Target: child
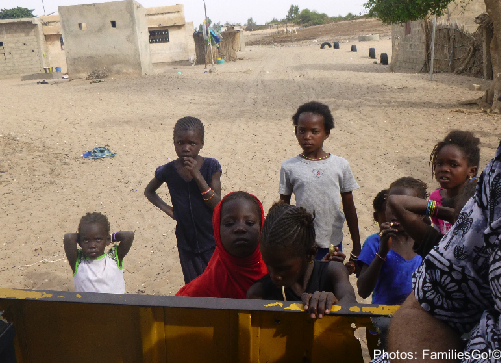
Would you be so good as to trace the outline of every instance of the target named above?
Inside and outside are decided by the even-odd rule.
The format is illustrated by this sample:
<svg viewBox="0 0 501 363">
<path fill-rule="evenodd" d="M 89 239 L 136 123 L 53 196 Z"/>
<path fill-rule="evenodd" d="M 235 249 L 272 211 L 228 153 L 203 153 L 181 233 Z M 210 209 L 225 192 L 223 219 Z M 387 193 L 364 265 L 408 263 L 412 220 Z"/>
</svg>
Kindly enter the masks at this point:
<svg viewBox="0 0 501 363">
<path fill-rule="evenodd" d="M 204 147 L 204 126 L 199 119 L 189 116 L 179 119 L 175 125 L 173 138 L 177 159 L 156 169 L 155 176 L 146 187 L 144 194 L 150 202 L 177 222 L 176 231 L 177 245 L 185 283 L 189 282 L 203 273 L 215 249 L 214 233 L 212 225 L 212 216 L 213 210 L 220 200 L 221 187 L 220 178 L 222 172 L 220 164 L 216 159 L 200 157 L 199 152 Z M 168 185 L 172 206 L 167 205 L 156 192 L 164 182 Z"/>
<path fill-rule="evenodd" d="M 442 198 L 452 198 L 456 197 L 461 189 L 467 184 L 469 180 L 477 175 L 480 157 L 480 153 L 479 146 L 480 140 L 474 136 L 472 132 L 467 131 L 453 130 L 442 141 L 436 144 L 430 156 L 430 162 L 432 166 L 432 173 L 440 184 L 440 188 L 431 193 L 429 199 L 436 202 L 438 206 L 442 206 Z M 436 228 L 441 234 L 445 234 L 451 227 L 449 221 L 433 217 L 432 221 Z"/>
<path fill-rule="evenodd" d="M 250 287 L 246 298 L 274 300 L 303 301 L 304 309 L 309 311 L 311 317 L 321 317 L 325 314 L 329 314 L 332 304 L 339 302 L 339 304 L 356 304 L 355 292 L 349 281 L 347 269 L 339 262 L 313 260 L 317 253 L 315 237 L 314 217 L 303 208 L 282 203 L 275 203 L 271 208 L 264 223 L 261 238 L 261 253 L 270 273 Z"/>
<path fill-rule="evenodd" d="M 119 231 L 110 236 L 110 224 L 106 216 L 98 212 L 88 213 L 81 218 L 78 229 L 78 233 L 67 233 L 64 237 L 64 248 L 69 263 L 73 271 L 73 279 L 76 292 L 91 292 L 125 294 L 125 283 L 123 277 L 123 259 L 130 249 L 134 238 L 134 232 L 128 231 Z M 105 249 L 111 242 L 119 242 L 118 246 L 114 245 L 106 254 Z M 77 245 L 81 246 L 79 250 Z"/>
<path fill-rule="evenodd" d="M 382 224 L 383 229 L 379 234 L 380 240 L 375 238 L 366 240 L 358 260 L 361 270 L 357 285 L 359 295 L 365 299 L 373 292 L 372 304 L 395 305 L 401 304 L 412 291 L 412 275 L 423 259 L 413 251 L 414 242 L 403 229 L 387 205 L 385 214 L 386 222 Z M 388 195 L 407 195 L 427 199 L 426 184 L 419 180 L 409 177 L 405 177 L 397 180 L 390 185 Z M 381 348 L 387 350 L 387 332 L 390 318 L 384 317 L 379 317 L 371 319 L 380 333 Z"/>
<path fill-rule="evenodd" d="M 280 198 L 283 202 L 290 204 L 291 194 L 294 193 L 297 205 L 304 208 L 315 215 L 315 222 L 316 242 L 319 249 L 315 259 L 322 259 L 329 251 L 329 245 L 337 246 L 342 252 L 343 225 L 346 218 L 353 243 L 353 248 L 350 261 L 355 261 L 361 250 L 358 226 L 358 219 L 353 199 L 352 191 L 359 187 L 354 178 L 348 163 L 345 159 L 323 151 L 323 143 L 330 136 L 330 131 L 335 125 L 329 107 L 318 102 L 309 102 L 299 107 L 297 112 L 292 116 L 296 137 L 303 151 L 297 156 L 283 162 L 280 172 L 280 184 L 279 188 Z M 339 208 L 342 203 L 343 211 Z"/>
<path fill-rule="evenodd" d="M 414 248 L 415 252 L 424 258 L 440 241 L 443 237 L 443 235 L 423 219 L 423 215 L 429 216 L 431 201 L 427 201 L 422 199 L 403 195 L 390 195 L 387 202 L 389 207 L 408 235 L 415 241 Z M 477 180 L 472 179 L 461 190 L 457 196 L 449 201 L 453 202 L 453 208 L 437 205 L 434 209 L 434 215 L 443 220 L 450 220 L 452 223 L 456 221 L 460 212 L 469 199 L 475 194 L 477 184 Z"/>
<path fill-rule="evenodd" d="M 213 224 L 216 243 L 216 249 L 206 269 L 203 274 L 179 290 L 176 296 L 217 297 L 240 299 L 244 298 L 249 287 L 257 280 L 267 273 L 266 266 L 262 260 L 259 246 L 259 242 L 264 216 L 264 212 L 260 201 L 253 195 L 241 191 L 228 194 L 214 209 Z"/>
</svg>

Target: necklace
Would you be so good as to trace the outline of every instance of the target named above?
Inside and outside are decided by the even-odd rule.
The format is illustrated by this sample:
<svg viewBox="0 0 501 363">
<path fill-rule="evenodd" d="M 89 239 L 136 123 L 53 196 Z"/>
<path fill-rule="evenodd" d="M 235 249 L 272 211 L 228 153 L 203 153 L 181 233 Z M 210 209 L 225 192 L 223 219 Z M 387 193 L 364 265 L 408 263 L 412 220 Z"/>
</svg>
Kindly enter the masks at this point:
<svg viewBox="0 0 501 363">
<path fill-rule="evenodd" d="M 326 156 L 318 158 L 311 158 L 306 156 L 302 153 L 301 152 L 300 156 L 305 159 L 307 160 L 314 161 L 318 161 L 323 160 L 329 157 L 330 155 L 331 154 L 327 154 Z"/>
</svg>

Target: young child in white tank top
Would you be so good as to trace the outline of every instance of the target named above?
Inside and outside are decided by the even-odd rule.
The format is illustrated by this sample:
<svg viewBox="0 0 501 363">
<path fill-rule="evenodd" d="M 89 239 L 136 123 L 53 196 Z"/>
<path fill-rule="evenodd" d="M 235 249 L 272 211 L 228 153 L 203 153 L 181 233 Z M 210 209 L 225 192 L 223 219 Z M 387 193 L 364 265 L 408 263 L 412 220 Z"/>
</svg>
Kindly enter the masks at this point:
<svg viewBox="0 0 501 363">
<path fill-rule="evenodd" d="M 77 233 L 67 233 L 64 237 L 64 247 L 68 261 L 73 271 L 73 279 L 76 292 L 91 292 L 125 294 L 125 283 L 123 277 L 123 259 L 130 249 L 134 238 L 134 232 L 128 231 L 119 231 L 110 236 L 110 226 L 108 218 L 99 212 L 88 213 L 81 218 Z M 112 242 L 120 242 L 113 246 L 105 253 L 106 248 Z"/>
</svg>

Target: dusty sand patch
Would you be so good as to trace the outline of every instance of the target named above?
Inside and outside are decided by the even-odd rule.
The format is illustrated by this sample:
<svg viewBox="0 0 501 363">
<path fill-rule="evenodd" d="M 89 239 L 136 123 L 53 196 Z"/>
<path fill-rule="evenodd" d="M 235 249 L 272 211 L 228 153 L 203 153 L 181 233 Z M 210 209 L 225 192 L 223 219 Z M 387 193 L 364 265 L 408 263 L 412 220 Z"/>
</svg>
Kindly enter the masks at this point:
<svg viewBox="0 0 501 363">
<path fill-rule="evenodd" d="M 171 131 L 176 120 L 185 115 L 200 117 L 206 125 L 206 144 L 201 154 L 217 158 L 223 166 L 222 186 L 224 194 L 234 190 L 244 190 L 259 196 L 267 209 L 278 197 L 279 169 L 282 161 L 299 153 L 290 118 L 299 105 L 312 99 L 329 104 L 337 124 L 324 148 L 347 159 L 361 188 L 354 193 L 362 238 L 377 231 L 372 222 L 372 199 L 376 193 L 398 177 L 413 176 L 428 182 L 431 190 L 438 185 L 432 180 L 428 160 L 433 145 L 451 129 L 458 128 L 475 131 L 482 141 L 481 168 L 493 156 L 500 134 L 499 117 L 477 114 L 452 113 L 457 101 L 479 96 L 480 92 L 469 91 L 468 86 L 482 80 L 439 73 L 431 83 L 426 74 L 395 74 L 368 58 L 368 48 L 375 45 L 377 54 L 391 51 L 390 40 L 373 43 L 357 43 L 358 53 L 351 53 L 348 48 L 320 50 L 319 44 L 310 42 L 297 46 L 250 46 L 239 55 L 243 60 L 218 66 L 216 73 L 204 73 L 203 66 L 170 68 L 163 74 L 138 78 L 107 79 L 104 83 L 92 84 L 83 80 L 47 85 L 11 80 L 1 81 L 2 99 L 0 106 L 0 188 L 2 195 L 2 225 L 0 275 L 3 287 L 38 289 L 73 290 L 71 271 L 65 260 L 62 242 L 64 232 L 75 231 L 80 217 L 87 211 L 101 211 L 109 217 L 113 230 L 136 230 L 135 242 L 125 261 L 126 288 L 129 293 L 173 295 L 183 282 L 174 235 L 175 223 L 151 205 L 143 195 L 144 187 L 153 176 L 155 168 L 175 157 Z M 90 161 L 80 158 L 83 152 L 104 144 L 119 154 L 113 159 Z M 351 250 L 349 236 L 345 234 L 346 252 Z M 168 192 L 164 186 L 159 193 L 168 200 Z"/>
</svg>

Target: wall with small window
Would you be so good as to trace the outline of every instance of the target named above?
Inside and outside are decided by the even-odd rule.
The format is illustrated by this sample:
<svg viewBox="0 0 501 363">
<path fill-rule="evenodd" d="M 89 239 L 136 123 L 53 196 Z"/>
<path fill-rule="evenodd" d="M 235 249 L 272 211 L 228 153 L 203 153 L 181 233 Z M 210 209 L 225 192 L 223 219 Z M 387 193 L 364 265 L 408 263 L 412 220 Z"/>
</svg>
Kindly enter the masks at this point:
<svg viewBox="0 0 501 363">
<path fill-rule="evenodd" d="M 42 27 L 38 18 L 26 18 L 24 19 L 18 19 L 0 20 L 0 78 L 9 78 L 27 74 L 37 73 L 43 71 L 44 64 L 42 47 L 43 43 Z"/>
<path fill-rule="evenodd" d="M 195 44 L 192 37 L 193 29 L 193 23 L 189 22 L 180 26 L 158 27 L 149 27 L 149 42 L 151 57 L 153 63 L 167 63 L 183 61 L 188 61 L 191 55 L 195 53 Z"/>
<path fill-rule="evenodd" d="M 149 50 L 149 37 L 144 8 L 138 3 L 134 1 L 114 1 L 110 2 L 70 6 L 59 6 L 59 11 L 64 39 L 64 45 L 67 59 L 68 73 L 73 77 L 85 77 L 94 70 L 105 69 L 110 74 L 126 73 L 131 74 L 149 74 L 152 68 Z"/>
</svg>

